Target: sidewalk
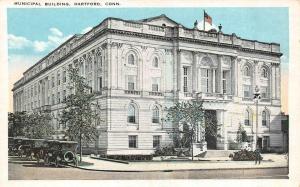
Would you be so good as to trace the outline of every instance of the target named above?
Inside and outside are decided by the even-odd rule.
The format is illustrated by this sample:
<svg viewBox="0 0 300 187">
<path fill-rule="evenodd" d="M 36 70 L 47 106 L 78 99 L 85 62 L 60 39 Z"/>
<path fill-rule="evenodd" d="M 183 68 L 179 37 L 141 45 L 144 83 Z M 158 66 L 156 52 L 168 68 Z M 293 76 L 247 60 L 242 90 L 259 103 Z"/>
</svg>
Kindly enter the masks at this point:
<svg viewBox="0 0 300 187">
<path fill-rule="evenodd" d="M 135 172 L 148 171 L 159 171 L 182 170 L 192 170 L 225 169 L 244 168 L 248 169 L 253 168 L 276 168 L 287 167 L 287 161 L 284 155 L 270 154 L 263 154 L 263 160 L 260 165 L 255 165 L 254 161 L 230 161 L 227 157 L 209 158 L 209 160 L 201 158 L 203 160 L 196 160 L 197 158 L 193 161 L 147 161 L 133 162 L 129 162 L 129 164 L 113 162 L 111 161 L 100 160 L 89 157 L 83 157 L 83 161 L 93 163 L 93 165 L 87 166 L 81 166 L 77 168 L 89 170 L 108 171 L 123 171 L 132 172 L 137 171 Z"/>
</svg>

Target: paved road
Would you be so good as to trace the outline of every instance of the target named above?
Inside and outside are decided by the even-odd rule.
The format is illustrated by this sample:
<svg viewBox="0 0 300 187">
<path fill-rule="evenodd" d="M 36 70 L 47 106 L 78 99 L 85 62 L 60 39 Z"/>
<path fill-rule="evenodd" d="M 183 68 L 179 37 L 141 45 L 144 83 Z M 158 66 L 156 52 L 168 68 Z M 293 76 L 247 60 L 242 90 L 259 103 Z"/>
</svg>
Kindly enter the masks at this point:
<svg viewBox="0 0 300 187">
<path fill-rule="evenodd" d="M 62 180 L 68 179 L 83 180 L 90 179 L 88 180 L 111 179 L 149 179 L 147 180 L 156 179 L 217 179 L 250 178 L 261 178 L 265 179 L 272 178 L 286 179 L 288 170 L 287 168 L 268 169 L 245 169 L 247 170 L 239 169 L 213 170 L 181 171 L 159 172 L 111 172 L 91 171 L 83 170 L 75 168 L 63 167 L 59 168 L 51 167 L 38 166 L 36 162 L 32 161 L 20 160 L 15 159 L 9 161 L 9 172 L 8 172 L 10 180 L 27 180 L 25 179 L 32 180 L 38 179 L 41 180 L 51 179 Z"/>
</svg>

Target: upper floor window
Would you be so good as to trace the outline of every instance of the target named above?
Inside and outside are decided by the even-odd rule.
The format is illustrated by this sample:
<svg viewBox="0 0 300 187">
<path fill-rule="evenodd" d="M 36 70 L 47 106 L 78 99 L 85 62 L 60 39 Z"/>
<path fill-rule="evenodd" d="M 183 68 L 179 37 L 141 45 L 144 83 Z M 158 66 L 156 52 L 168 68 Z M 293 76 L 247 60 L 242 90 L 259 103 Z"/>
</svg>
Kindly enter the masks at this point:
<svg viewBox="0 0 300 187">
<path fill-rule="evenodd" d="M 136 109 L 134 105 L 132 104 L 130 104 L 128 108 L 128 115 L 127 122 L 130 123 L 136 123 Z"/>
<path fill-rule="evenodd" d="M 60 74 L 58 74 L 57 77 L 57 85 L 60 85 Z"/>
<path fill-rule="evenodd" d="M 65 84 L 66 80 L 66 71 L 63 71 L 63 81 Z"/>
<path fill-rule="evenodd" d="M 152 78 L 152 91 L 156 92 L 159 91 L 159 86 L 160 78 L 159 77 L 156 77 Z"/>
<path fill-rule="evenodd" d="M 152 62 L 152 66 L 156 68 L 158 68 L 159 64 L 159 61 L 157 57 L 155 57 Z"/>
<path fill-rule="evenodd" d="M 261 77 L 266 78 L 268 78 L 268 73 L 266 68 L 262 68 Z"/>
<path fill-rule="evenodd" d="M 246 109 L 244 116 L 244 125 L 246 126 L 250 126 L 251 125 L 251 121 L 252 117 L 251 111 L 247 110 Z"/>
<path fill-rule="evenodd" d="M 201 92 L 206 93 L 210 93 L 212 90 L 212 86 L 211 73 L 211 69 L 201 68 Z"/>
<path fill-rule="evenodd" d="M 250 98 L 251 96 L 251 86 L 249 85 L 243 85 L 244 97 L 245 98 Z"/>
<path fill-rule="evenodd" d="M 265 109 L 262 113 L 262 126 L 268 126 L 269 124 L 269 118 L 270 120 L 269 112 L 266 110 Z"/>
<path fill-rule="evenodd" d="M 127 82 L 127 89 L 130 90 L 135 90 L 136 76 L 132 75 L 128 75 L 127 78 L 128 79 Z"/>
<path fill-rule="evenodd" d="M 250 69 L 247 65 L 246 67 L 245 65 L 243 75 L 246 76 L 250 77 Z"/>
<path fill-rule="evenodd" d="M 152 123 L 159 123 L 159 109 L 156 105 L 152 110 Z"/>
<path fill-rule="evenodd" d="M 188 67 L 183 67 L 183 90 L 184 92 L 188 92 Z"/>
<path fill-rule="evenodd" d="M 135 65 L 135 58 L 133 54 L 130 54 L 128 57 L 128 64 L 133 65 Z"/>
</svg>

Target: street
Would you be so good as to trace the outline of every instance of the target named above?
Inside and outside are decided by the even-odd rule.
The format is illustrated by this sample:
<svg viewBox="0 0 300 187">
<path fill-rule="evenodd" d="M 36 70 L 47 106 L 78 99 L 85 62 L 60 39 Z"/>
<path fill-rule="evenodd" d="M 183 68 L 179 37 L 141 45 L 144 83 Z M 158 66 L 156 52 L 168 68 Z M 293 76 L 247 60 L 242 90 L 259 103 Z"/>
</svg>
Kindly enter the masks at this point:
<svg viewBox="0 0 300 187">
<path fill-rule="evenodd" d="M 253 178 L 268 179 L 276 178 L 277 179 L 288 179 L 288 168 L 276 168 L 242 169 L 226 169 L 218 170 L 220 169 L 197 170 L 174 171 L 148 172 L 118 172 L 96 171 L 82 170 L 82 169 L 67 167 L 62 167 L 56 168 L 53 166 L 46 167 L 42 165 L 37 165 L 36 161 L 28 161 L 24 159 L 15 158 L 9 160 L 8 168 L 9 168 L 8 174 L 9 180 L 78 180 L 110 180 L 115 179 L 126 180 L 131 180 L 146 179 L 150 180 L 157 179 L 155 180 L 164 179 L 236 179 L 240 178 L 253 179 Z"/>
</svg>

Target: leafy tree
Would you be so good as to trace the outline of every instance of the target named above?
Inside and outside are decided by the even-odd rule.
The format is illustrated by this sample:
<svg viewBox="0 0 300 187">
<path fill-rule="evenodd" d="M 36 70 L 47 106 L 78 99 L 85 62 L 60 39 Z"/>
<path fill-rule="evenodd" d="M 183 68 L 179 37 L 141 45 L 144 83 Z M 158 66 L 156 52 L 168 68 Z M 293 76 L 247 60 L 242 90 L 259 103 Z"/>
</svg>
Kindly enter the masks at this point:
<svg viewBox="0 0 300 187">
<path fill-rule="evenodd" d="M 24 129 L 25 135 L 26 137 L 31 138 L 47 138 L 51 136 L 53 134 L 54 130 L 52 125 L 51 124 L 52 117 L 50 113 L 49 113 L 41 111 L 37 112 L 34 112 L 30 114 L 27 115 L 26 120 L 26 125 Z"/>
<path fill-rule="evenodd" d="M 24 129 L 26 125 L 27 116 L 26 112 L 22 112 L 10 113 L 9 111 L 8 116 L 8 136 L 11 137 L 20 136 L 25 136 Z"/>
<path fill-rule="evenodd" d="M 205 111 L 203 107 L 203 100 L 195 99 L 196 100 L 178 102 L 173 106 L 167 109 L 168 113 L 167 114 L 167 119 L 179 125 L 176 129 L 175 136 L 175 143 L 181 147 L 187 147 L 192 148 L 192 143 L 197 141 L 200 142 L 205 140 L 205 136 L 203 132 L 204 128 L 206 132 L 212 136 L 217 136 L 216 128 L 217 130 L 218 128 L 215 117 L 210 113 Z M 200 138 L 197 132 L 202 132 Z"/>
<path fill-rule="evenodd" d="M 236 139 L 237 143 L 247 142 L 248 141 L 247 134 L 242 125 L 240 124 L 238 129 Z"/>
<path fill-rule="evenodd" d="M 89 142 L 94 141 L 98 135 L 98 131 L 97 126 L 99 121 L 101 121 L 99 113 L 100 107 L 98 104 L 93 102 L 96 93 L 91 93 L 91 89 L 86 82 L 85 78 L 78 74 L 79 68 L 71 68 L 67 71 L 70 79 L 70 91 L 73 92 L 74 90 L 74 95 L 73 93 L 68 96 L 64 102 L 66 105 L 59 116 L 59 122 L 62 124 L 66 124 L 67 127 L 65 133 L 66 138 L 71 139 L 69 140 L 79 141 L 80 153 L 80 163 L 82 159 L 82 142 L 84 141 Z"/>
</svg>

